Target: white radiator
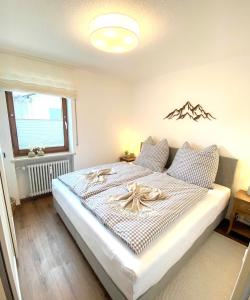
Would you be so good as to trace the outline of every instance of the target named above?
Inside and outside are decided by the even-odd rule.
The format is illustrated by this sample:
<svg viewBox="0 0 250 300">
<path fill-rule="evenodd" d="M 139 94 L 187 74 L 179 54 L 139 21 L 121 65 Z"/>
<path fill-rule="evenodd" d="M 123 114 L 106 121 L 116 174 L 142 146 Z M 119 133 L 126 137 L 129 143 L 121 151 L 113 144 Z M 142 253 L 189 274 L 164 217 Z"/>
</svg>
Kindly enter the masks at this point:
<svg viewBox="0 0 250 300">
<path fill-rule="evenodd" d="M 52 179 L 54 179 L 61 175 L 68 173 L 70 170 L 69 164 L 69 160 L 59 160 L 61 161 L 57 161 L 35 164 L 29 165 L 27 166 L 30 186 L 30 196 L 35 196 L 45 194 L 51 192 L 52 188 Z"/>
</svg>

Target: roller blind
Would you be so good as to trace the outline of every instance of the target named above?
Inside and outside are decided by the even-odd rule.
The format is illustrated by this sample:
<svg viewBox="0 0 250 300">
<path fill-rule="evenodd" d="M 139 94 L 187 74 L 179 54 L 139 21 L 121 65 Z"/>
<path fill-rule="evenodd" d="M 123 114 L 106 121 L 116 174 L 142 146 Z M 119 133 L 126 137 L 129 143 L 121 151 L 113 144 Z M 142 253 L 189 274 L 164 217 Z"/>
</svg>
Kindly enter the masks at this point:
<svg viewBox="0 0 250 300">
<path fill-rule="evenodd" d="M 70 98 L 75 99 L 77 95 L 76 91 L 74 88 L 61 86 L 58 84 L 52 85 L 48 85 L 40 83 L 26 82 L 19 80 L 0 78 L 0 87 L 2 90 L 21 91 L 33 92 L 47 94 Z"/>
</svg>

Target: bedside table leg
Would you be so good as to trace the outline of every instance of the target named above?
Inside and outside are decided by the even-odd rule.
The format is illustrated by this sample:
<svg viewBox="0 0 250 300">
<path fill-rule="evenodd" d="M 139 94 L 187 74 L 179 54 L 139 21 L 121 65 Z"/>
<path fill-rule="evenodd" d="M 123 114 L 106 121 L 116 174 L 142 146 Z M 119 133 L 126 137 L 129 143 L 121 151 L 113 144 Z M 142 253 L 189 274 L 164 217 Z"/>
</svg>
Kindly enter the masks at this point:
<svg viewBox="0 0 250 300">
<path fill-rule="evenodd" d="M 232 216 L 231 214 L 229 226 L 227 232 L 227 234 L 229 234 L 232 228 L 234 220 L 235 220 L 235 214 L 233 214 Z"/>
</svg>

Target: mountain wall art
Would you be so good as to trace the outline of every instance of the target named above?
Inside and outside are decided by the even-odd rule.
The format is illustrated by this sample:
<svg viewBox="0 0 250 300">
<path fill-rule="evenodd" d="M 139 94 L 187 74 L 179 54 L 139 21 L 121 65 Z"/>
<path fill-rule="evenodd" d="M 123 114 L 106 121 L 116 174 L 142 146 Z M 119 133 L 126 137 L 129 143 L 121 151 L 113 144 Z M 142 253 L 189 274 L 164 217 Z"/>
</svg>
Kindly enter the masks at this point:
<svg viewBox="0 0 250 300">
<path fill-rule="evenodd" d="M 216 118 L 214 117 L 213 117 L 211 113 L 205 111 L 201 105 L 199 104 L 193 106 L 188 100 L 184 106 L 169 113 L 164 119 L 173 119 L 180 120 L 186 118 L 193 119 L 191 120 L 197 121 L 203 118 L 204 119 L 212 120 Z"/>
</svg>

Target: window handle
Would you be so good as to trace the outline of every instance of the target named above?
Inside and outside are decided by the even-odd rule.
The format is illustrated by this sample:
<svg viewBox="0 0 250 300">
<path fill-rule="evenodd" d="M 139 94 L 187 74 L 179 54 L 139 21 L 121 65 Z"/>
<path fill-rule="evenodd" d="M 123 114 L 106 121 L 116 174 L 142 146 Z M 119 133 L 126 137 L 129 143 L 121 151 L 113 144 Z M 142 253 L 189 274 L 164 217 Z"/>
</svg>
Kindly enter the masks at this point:
<svg viewBox="0 0 250 300">
<path fill-rule="evenodd" d="M 67 131 L 68 129 L 68 125 L 66 121 L 64 121 L 65 123 L 65 127 Z"/>
</svg>

